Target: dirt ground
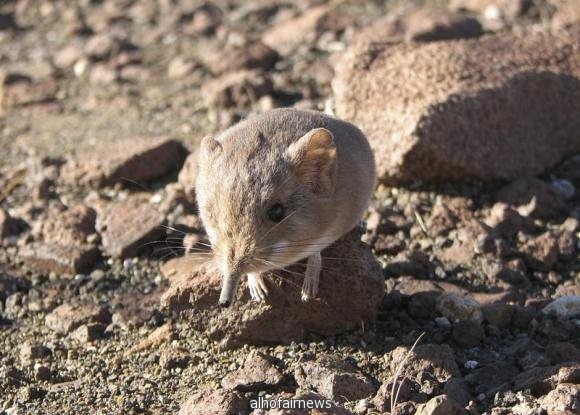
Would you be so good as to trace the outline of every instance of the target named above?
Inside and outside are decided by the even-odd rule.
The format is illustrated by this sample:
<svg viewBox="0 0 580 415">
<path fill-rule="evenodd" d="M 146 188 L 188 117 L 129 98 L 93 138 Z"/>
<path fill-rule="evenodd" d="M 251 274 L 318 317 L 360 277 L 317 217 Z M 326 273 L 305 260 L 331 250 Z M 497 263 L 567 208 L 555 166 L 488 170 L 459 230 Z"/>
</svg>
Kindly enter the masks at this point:
<svg viewBox="0 0 580 415">
<path fill-rule="evenodd" d="M 331 83 L 335 58 L 368 23 L 406 5 L 401 1 L 339 1 L 292 39 L 277 51 L 260 44 L 253 55 L 248 52 L 270 30 L 327 3 L 316 1 L 253 1 L 105 0 L 55 1 L 9 0 L 0 3 L 0 176 L 0 211 L 12 216 L 12 232 L 7 219 L 0 215 L 0 414 L 175 414 L 192 395 L 207 407 L 223 398 L 220 411 L 195 409 L 185 413 L 251 413 L 228 408 L 222 378 L 240 369 L 251 352 L 273 357 L 285 380 L 266 389 L 256 385 L 233 392 L 240 400 L 266 396 L 298 396 L 304 388 L 296 371 L 304 364 L 327 354 L 352 363 L 373 392 L 367 398 L 333 399 L 335 408 L 325 413 L 470 414 L 580 414 L 580 321 L 577 314 L 550 313 L 544 308 L 557 298 L 570 295 L 577 307 L 580 283 L 579 236 L 580 227 L 579 156 L 574 154 L 529 185 L 539 195 L 539 214 L 534 218 L 516 214 L 516 203 L 497 207 L 497 195 L 508 183 L 413 183 L 398 187 L 378 186 L 366 218 L 369 230 L 365 236 L 383 270 L 385 293 L 376 320 L 332 337 L 309 333 L 303 342 L 226 349 L 189 326 L 186 319 L 160 306 L 160 298 L 171 283 L 159 266 L 181 252 L 182 230 L 200 232 L 193 202 L 186 195 L 173 196 L 180 168 L 170 165 L 152 180 L 98 184 L 67 177 L 67 165 L 93 156 L 104 165 L 115 156 L 115 142 L 127 138 L 148 144 L 151 137 L 168 137 L 184 143 L 175 152 L 193 152 L 202 136 L 219 131 L 251 113 L 285 106 L 330 111 L 333 107 Z M 137 244 L 137 253 L 110 256 L 103 232 L 91 228 L 82 239 L 101 253 L 88 269 L 71 272 L 26 261 L 24 252 L 52 229 L 47 223 L 72 207 L 96 197 L 109 202 L 129 199 L 138 193 L 163 208 L 162 233 Z M 393 376 L 400 347 L 410 347 L 422 332 L 421 344 L 443 345 L 452 352 L 441 377 L 417 357 L 409 359 L 407 391 L 394 411 L 379 404 L 390 400 L 386 387 Z M 533 2 L 536 6 L 483 30 L 507 30 L 544 22 L 555 9 L 546 2 Z M 442 394 L 453 399 L 452 409 L 432 410 L 419 406 Z M 228 89 L 228 76 L 239 69 L 248 72 Z M 449 316 L 469 312 L 477 316 L 456 322 Z M 475 304 L 455 299 L 450 292 L 476 299 Z M 219 391 L 216 396 L 195 395 L 206 389 Z M 450 295 L 452 304 L 447 309 L 441 297 Z M 78 307 L 55 314 L 61 305 Z M 553 397 L 561 389 L 562 401 Z"/>
</svg>

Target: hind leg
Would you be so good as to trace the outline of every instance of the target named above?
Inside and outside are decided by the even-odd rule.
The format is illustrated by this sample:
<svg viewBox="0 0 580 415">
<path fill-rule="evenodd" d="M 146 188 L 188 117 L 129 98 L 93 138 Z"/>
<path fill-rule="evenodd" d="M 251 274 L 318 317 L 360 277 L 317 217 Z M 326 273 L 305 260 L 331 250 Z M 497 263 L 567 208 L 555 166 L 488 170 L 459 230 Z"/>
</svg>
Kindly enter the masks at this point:
<svg viewBox="0 0 580 415">
<path fill-rule="evenodd" d="M 319 252 L 308 257 L 306 270 L 301 293 L 301 298 L 303 302 L 309 301 L 315 298 L 318 292 L 321 268 L 321 260 L 322 260 L 320 252 Z"/>
</svg>

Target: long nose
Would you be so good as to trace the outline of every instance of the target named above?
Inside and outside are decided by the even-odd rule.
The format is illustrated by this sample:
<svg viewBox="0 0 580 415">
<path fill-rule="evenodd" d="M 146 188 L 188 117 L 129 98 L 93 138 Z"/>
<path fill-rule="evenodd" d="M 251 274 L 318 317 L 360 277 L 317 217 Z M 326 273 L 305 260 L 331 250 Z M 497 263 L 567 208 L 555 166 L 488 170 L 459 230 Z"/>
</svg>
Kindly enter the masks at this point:
<svg viewBox="0 0 580 415">
<path fill-rule="evenodd" d="M 229 274 L 231 275 L 224 276 L 222 280 L 222 286 L 219 301 L 219 306 L 224 307 L 229 307 L 233 302 L 236 293 L 240 278 L 240 274 Z"/>
</svg>

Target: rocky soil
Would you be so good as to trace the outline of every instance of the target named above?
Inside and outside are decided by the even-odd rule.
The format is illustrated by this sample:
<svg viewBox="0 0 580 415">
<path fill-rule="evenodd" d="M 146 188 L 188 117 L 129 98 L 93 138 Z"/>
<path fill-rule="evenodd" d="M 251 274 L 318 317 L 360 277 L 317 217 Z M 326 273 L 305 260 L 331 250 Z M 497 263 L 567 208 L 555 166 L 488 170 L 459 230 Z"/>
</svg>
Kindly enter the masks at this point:
<svg viewBox="0 0 580 415">
<path fill-rule="evenodd" d="M 0 414 L 401 414 L 567 415 L 580 413 L 580 8 L 577 0 L 308 1 L 59 0 L 55 1 L 4 0 L 0 8 Z M 257 306 L 242 289 L 234 307 L 225 311 L 215 308 L 219 276 L 198 264 L 208 254 L 193 192 L 196 146 L 202 136 L 220 131 L 250 113 L 286 106 L 326 111 L 355 122 L 370 137 L 381 179 L 366 217 L 366 229 L 356 229 L 324 252 L 320 299 L 304 306 L 297 298 L 303 264 L 268 277 L 274 295 L 269 303 Z M 329 402 L 325 410 L 253 410 L 256 400 L 279 398 Z M 393 391 L 401 387 L 393 407 Z"/>
</svg>

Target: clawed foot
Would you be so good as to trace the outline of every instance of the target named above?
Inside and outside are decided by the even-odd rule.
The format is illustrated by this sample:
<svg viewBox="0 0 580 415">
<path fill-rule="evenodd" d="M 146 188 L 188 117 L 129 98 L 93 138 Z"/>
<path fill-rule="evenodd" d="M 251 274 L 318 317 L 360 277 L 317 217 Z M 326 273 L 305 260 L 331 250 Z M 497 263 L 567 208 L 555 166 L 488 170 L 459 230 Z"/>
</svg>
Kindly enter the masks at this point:
<svg viewBox="0 0 580 415">
<path fill-rule="evenodd" d="M 261 274 L 250 273 L 248 276 L 248 286 L 250 293 L 252 299 L 257 302 L 262 302 L 266 301 L 268 290 L 263 277 Z"/>
</svg>

